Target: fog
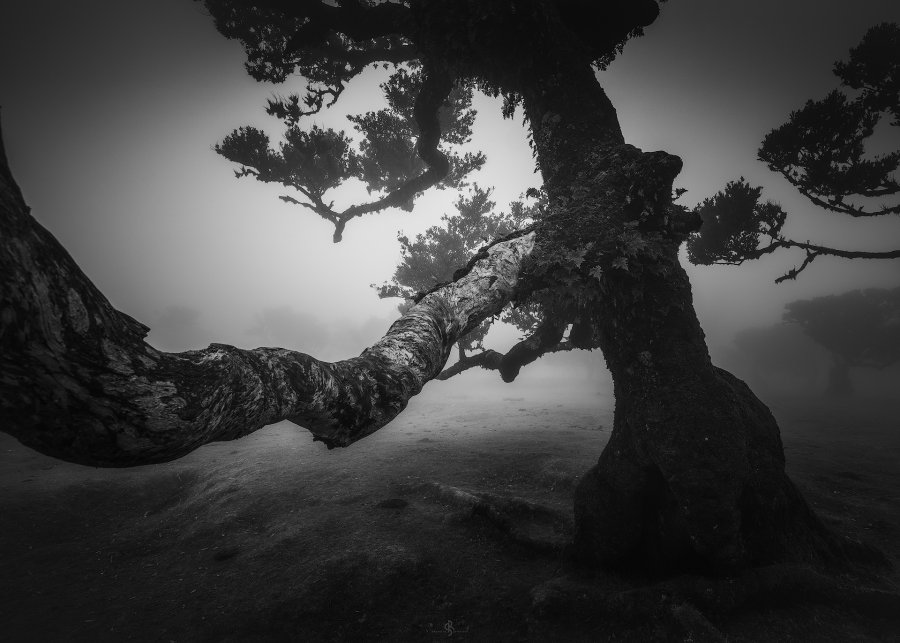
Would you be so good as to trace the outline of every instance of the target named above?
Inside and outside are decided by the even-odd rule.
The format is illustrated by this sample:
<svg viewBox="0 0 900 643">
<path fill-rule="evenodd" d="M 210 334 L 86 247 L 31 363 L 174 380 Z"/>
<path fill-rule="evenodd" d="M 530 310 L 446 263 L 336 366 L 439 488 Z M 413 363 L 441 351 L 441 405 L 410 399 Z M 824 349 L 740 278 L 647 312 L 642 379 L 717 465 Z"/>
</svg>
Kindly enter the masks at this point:
<svg viewBox="0 0 900 643">
<path fill-rule="evenodd" d="M 58 238 L 115 306 L 151 326 L 150 342 L 164 350 L 182 350 L 220 341 L 241 346 L 284 346 L 330 360 L 353 356 L 380 336 L 396 316 L 396 301 L 378 299 L 369 284 L 388 281 L 399 257 L 396 232 L 420 233 L 450 210 L 455 193 L 434 191 L 421 197 L 413 214 L 390 211 L 351 221 L 340 245 L 331 243 L 330 224 L 275 197 L 282 192 L 247 179 L 235 180 L 230 165 L 211 148 L 236 126 L 254 124 L 277 134 L 279 124 L 262 112 L 266 97 L 302 89 L 302 81 L 282 88 L 256 83 L 244 73 L 241 47 L 219 36 L 199 4 L 185 0 L 130 3 L 96 0 L 77 3 L 37 0 L 4 8 L 0 34 L 0 98 L 7 155 L 36 218 Z M 628 141 L 646 150 L 662 149 L 683 157 L 684 169 L 676 184 L 688 190 L 681 200 L 691 206 L 740 176 L 765 187 L 764 197 L 777 201 L 790 213 L 787 232 L 801 239 L 859 249 L 888 249 L 900 240 L 900 220 L 855 221 L 819 211 L 755 158 L 762 137 L 810 98 L 819 98 L 838 83 L 830 70 L 875 22 L 900 19 L 895 0 L 848 3 L 792 2 L 726 3 L 696 0 L 665 5 L 660 18 L 599 78 L 616 106 Z M 900 263 L 820 259 L 795 282 L 776 285 L 772 281 L 803 259 L 784 252 L 742 267 L 689 267 L 696 305 L 714 357 L 750 377 L 732 341 L 736 331 L 778 323 L 785 302 L 864 287 L 888 287 L 900 284 Z M 599 353 L 548 356 L 526 369 L 515 384 L 504 385 L 495 373 L 467 373 L 453 381 L 428 385 L 486 395 L 609 394 L 609 379 Z M 501 120 L 498 102 L 480 95 L 473 149 L 483 149 L 490 160 L 475 180 L 492 187 L 500 208 L 538 182 L 520 118 Z M 380 107 L 379 72 L 370 72 L 353 85 L 332 111 L 311 121 L 350 130 L 344 115 Z M 517 339 L 514 330 L 497 327 L 488 342 L 501 351 Z M 338 197 L 338 205 L 348 205 L 366 194 L 350 185 Z"/>
</svg>

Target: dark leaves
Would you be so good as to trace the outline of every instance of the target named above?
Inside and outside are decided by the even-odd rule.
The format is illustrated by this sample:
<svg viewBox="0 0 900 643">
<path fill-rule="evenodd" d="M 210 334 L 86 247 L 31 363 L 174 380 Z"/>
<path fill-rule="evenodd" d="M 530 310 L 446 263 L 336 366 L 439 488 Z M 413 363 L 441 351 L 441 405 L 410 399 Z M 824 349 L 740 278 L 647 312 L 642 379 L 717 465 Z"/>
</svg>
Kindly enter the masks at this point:
<svg viewBox="0 0 900 643">
<path fill-rule="evenodd" d="M 695 264 L 707 265 L 716 263 L 735 264 L 761 256 L 760 245 L 762 237 L 777 238 L 787 214 L 776 204 L 770 201 L 760 203 L 762 188 L 750 186 L 742 177 L 739 181 L 729 182 L 724 190 L 705 200 L 693 209 L 702 218 L 701 229 L 688 238 L 687 249 L 689 260 Z"/>
</svg>

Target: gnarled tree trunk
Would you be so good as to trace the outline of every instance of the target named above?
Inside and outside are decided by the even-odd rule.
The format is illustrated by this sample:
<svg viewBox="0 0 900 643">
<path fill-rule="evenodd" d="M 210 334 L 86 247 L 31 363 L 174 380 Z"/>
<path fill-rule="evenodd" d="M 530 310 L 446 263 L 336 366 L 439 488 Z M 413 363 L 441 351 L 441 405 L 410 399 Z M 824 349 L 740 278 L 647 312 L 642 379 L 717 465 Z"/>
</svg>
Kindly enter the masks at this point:
<svg viewBox="0 0 900 643">
<path fill-rule="evenodd" d="M 840 547 L 820 523 L 786 475 L 780 432 L 770 411 L 743 382 L 711 363 L 701 328 L 693 308 L 689 281 L 677 258 L 680 244 L 695 222 L 683 220 L 671 205 L 672 183 L 681 166 L 680 159 L 661 152 L 644 153 L 623 143 L 613 108 L 598 85 L 583 78 L 587 70 L 553 64 L 534 76 L 534 88 L 525 94 L 525 104 L 552 209 L 538 238 L 534 256 L 565 256 L 567 250 L 592 244 L 596 251 L 596 297 L 592 312 L 593 334 L 613 376 L 616 403 L 613 433 L 597 464 L 581 480 L 575 493 L 576 551 L 583 559 L 604 565 L 657 571 L 698 570 L 715 573 L 777 561 L 818 561 L 840 555 Z"/>
</svg>

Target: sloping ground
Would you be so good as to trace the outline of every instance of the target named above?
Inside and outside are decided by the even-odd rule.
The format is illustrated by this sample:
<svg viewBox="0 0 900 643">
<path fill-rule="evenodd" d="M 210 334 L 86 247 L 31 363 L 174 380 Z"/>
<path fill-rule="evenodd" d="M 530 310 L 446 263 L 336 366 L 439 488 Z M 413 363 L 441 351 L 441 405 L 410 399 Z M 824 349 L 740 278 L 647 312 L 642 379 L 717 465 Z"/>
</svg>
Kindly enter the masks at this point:
<svg viewBox="0 0 900 643">
<path fill-rule="evenodd" d="M 532 610 L 533 590 L 568 571 L 560 548 L 569 529 L 571 493 L 576 477 L 594 462 L 608 436 L 612 407 L 609 398 L 567 395 L 546 403 L 515 390 L 508 398 L 443 397 L 437 388 L 426 391 L 393 425 L 349 449 L 330 452 L 288 424 L 276 425 L 240 441 L 210 445 L 177 462 L 142 469 L 100 470 L 66 464 L 29 452 L 4 435 L 0 441 L 0 621 L 5 641 L 470 640 L 663 640 L 680 635 L 659 622 L 626 622 L 586 610 L 560 618 Z M 869 540 L 897 560 L 900 527 L 900 408 L 862 402 L 826 408 L 813 399 L 774 404 L 783 427 L 792 474 L 828 522 L 851 535 Z M 887 640 L 900 634 L 900 622 L 865 616 L 848 607 L 803 605 L 746 609 L 715 625 L 732 640 Z M 634 581 L 604 575 L 596 584 L 623 588 Z"/>
</svg>

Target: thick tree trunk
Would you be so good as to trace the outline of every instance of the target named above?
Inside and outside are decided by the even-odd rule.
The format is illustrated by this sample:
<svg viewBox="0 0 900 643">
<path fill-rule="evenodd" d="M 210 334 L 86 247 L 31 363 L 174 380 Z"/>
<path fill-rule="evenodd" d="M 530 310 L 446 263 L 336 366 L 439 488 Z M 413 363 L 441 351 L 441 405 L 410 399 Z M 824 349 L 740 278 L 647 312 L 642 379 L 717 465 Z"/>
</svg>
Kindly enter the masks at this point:
<svg viewBox="0 0 900 643">
<path fill-rule="evenodd" d="M 112 307 L 55 239 L 31 217 L 7 165 L 0 143 L 0 429 L 42 453 L 89 465 L 124 466 L 172 460 L 208 442 L 237 438 L 285 418 L 309 430 L 329 446 L 346 446 L 384 426 L 404 409 L 409 399 L 441 371 L 457 339 L 491 315 L 498 314 L 516 293 L 521 263 L 534 247 L 533 232 L 491 246 L 464 276 L 426 296 L 389 328 L 386 335 L 358 357 L 330 364 L 304 354 L 277 348 L 240 349 L 216 343 L 204 350 L 173 354 L 157 351 L 142 340 L 149 329 Z"/>
<path fill-rule="evenodd" d="M 581 267 L 596 263 L 590 274 L 597 279 L 578 294 L 581 302 L 593 284 L 593 305 L 581 315 L 592 320 L 594 343 L 601 348 L 614 381 L 616 403 L 614 430 L 597 464 L 581 480 L 575 493 L 576 551 L 582 559 L 598 564 L 663 572 L 681 570 L 719 572 L 776 561 L 816 561 L 838 554 L 838 548 L 786 475 L 778 426 L 768 409 L 743 382 L 711 363 L 702 331 L 693 308 L 689 281 L 678 260 L 679 245 L 695 222 L 682 219 L 671 205 L 672 181 L 682 166 L 677 158 L 661 152 L 644 153 L 623 143 L 613 108 L 593 78 L 585 78 L 586 70 L 556 66 L 535 74 L 535 91 L 525 94 L 525 102 L 551 207 L 535 247 L 536 262 L 551 262 L 577 247 L 593 247 Z M 543 265 L 540 275 L 553 274 L 553 269 Z"/>
</svg>

